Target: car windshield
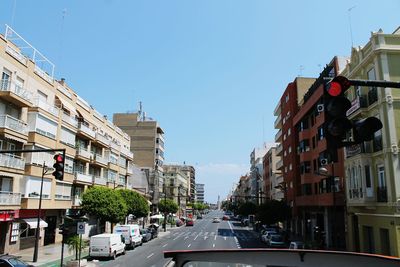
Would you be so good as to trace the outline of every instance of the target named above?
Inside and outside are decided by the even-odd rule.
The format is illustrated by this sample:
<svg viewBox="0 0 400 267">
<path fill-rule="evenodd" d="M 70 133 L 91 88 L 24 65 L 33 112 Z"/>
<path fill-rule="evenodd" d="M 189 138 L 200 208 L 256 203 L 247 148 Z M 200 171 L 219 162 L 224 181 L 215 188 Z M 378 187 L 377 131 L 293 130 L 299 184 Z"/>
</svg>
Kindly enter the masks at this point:
<svg viewBox="0 0 400 267">
<path fill-rule="evenodd" d="M 246 260 L 263 257 L 246 250 L 275 250 L 300 257 L 305 251 L 354 253 L 400 258 L 400 0 L 352 0 L 321 1 L 313 0 L 204 0 L 200 1 L 170 0 L 87 0 L 83 1 L 25 0 L 2 0 L 0 7 L 0 251 L 3 257 L 14 257 L 35 265 L 74 265 L 79 254 L 88 261 L 87 266 L 166 266 L 173 257 L 162 258 L 165 252 L 234 250 L 242 256 L 227 264 L 260 264 Z M 201 262 L 212 254 L 202 254 L 200 258 L 190 258 Z M 332 254 L 327 253 L 327 261 L 334 262 Z M 291 246 L 291 242 L 303 242 L 298 246 Z M 271 266 L 285 266 L 276 261 Z"/>
</svg>

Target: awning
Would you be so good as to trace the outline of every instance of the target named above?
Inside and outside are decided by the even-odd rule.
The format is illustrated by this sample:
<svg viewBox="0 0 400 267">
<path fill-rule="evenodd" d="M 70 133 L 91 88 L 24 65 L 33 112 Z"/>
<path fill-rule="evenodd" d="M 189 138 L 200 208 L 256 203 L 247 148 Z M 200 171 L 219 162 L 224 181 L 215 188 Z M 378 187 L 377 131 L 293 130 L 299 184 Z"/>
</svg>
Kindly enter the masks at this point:
<svg viewBox="0 0 400 267">
<path fill-rule="evenodd" d="M 148 200 L 147 201 L 148 205 L 152 205 L 152 202 Z"/>
<path fill-rule="evenodd" d="M 60 102 L 62 103 L 63 107 L 64 108 L 68 110 L 72 113 L 74 114 L 78 113 L 76 111 L 76 109 L 74 105 L 70 103 L 66 100 L 59 98 Z"/>
<path fill-rule="evenodd" d="M 25 144 L 27 141 L 21 138 L 17 137 L 13 135 L 7 134 L 5 132 L 4 137 L 4 138 L 12 140 Z"/>
<path fill-rule="evenodd" d="M 149 218 L 153 219 L 160 219 L 164 218 L 163 215 L 159 214 L 155 215 L 154 215 Z"/>
<path fill-rule="evenodd" d="M 29 228 L 34 229 L 38 228 L 37 227 L 37 218 L 26 218 L 21 220 L 25 221 L 29 226 Z M 47 221 L 46 223 L 44 220 L 40 219 L 40 225 L 39 223 L 40 228 L 44 228 L 48 227 Z"/>
</svg>

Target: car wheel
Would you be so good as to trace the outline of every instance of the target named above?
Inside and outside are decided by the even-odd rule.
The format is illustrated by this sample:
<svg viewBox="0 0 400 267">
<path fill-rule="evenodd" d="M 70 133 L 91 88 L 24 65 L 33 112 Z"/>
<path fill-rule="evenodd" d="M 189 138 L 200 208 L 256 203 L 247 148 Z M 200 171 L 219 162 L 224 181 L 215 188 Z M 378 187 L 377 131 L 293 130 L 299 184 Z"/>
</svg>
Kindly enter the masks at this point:
<svg viewBox="0 0 400 267">
<path fill-rule="evenodd" d="M 127 254 L 126 253 L 126 251 L 124 247 L 122 254 L 123 255 Z"/>
<path fill-rule="evenodd" d="M 115 250 L 112 256 L 112 259 L 115 260 L 116 258 L 116 252 Z"/>
</svg>

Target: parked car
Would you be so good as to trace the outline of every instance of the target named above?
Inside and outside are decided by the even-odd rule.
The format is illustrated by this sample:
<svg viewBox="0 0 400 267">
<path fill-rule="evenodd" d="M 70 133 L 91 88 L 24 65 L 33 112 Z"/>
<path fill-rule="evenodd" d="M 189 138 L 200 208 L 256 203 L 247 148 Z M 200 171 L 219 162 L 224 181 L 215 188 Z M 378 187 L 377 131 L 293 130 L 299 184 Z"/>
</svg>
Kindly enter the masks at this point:
<svg viewBox="0 0 400 267">
<path fill-rule="evenodd" d="M 304 242 L 300 241 L 292 241 L 291 243 L 290 241 L 289 249 L 304 249 L 305 247 Z"/>
<path fill-rule="evenodd" d="M 197 217 L 197 219 L 202 219 L 204 217 L 200 214 L 198 214 Z"/>
<path fill-rule="evenodd" d="M 222 220 L 226 221 L 230 220 L 230 217 L 228 215 L 224 215 L 222 218 Z"/>
<path fill-rule="evenodd" d="M 176 226 L 179 227 L 183 225 L 184 223 L 182 220 L 178 219 L 176 221 Z"/>
<path fill-rule="evenodd" d="M 241 224 L 241 226 L 248 226 L 249 224 L 249 219 L 242 219 Z"/>
<path fill-rule="evenodd" d="M 129 224 L 127 225 L 118 225 L 114 227 L 114 233 L 119 234 L 121 234 L 125 239 L 125 243 L 128 248 L 132 248 L 133 249 L 137 246 L 142 244 L 142 238 L 139 230 L 140 228 L 138 224 Z"/>
<path fill-rule="evenodd" d="M 151 240 L 152 239 L 152 235 L 151 232 L 150 232 L 146 229 L 140 229 L 140 233 L 142 237 L 142 242 L 147 242 Z"/>
<path fill-rule="evenodd" d="M 220 221 L 220 219 L 216 217 L 214 217 L 212 221 L 214 223 L 219 223 Z"/>
<path fill-rule="evenodd" d="M 278 234 L 274 229 L 269 231 L 267 230 L 265 230 L 261 236 L 261 241 L 265 243 L 268 243 L 268 240 L 272 237 L 270 236 Z"/>
<path fill-rule="evenodd" d="M 286 247 L 286 244 L 282 235 L 278 234 L 272 234 L 267 240 L 267 245 L 268 247 L 277 248 L 282 248 Z"/>
<path fill-rule="evenodd" d="M 0 266 L 3 267 L 33 267 L 33 265 L 28 264 L 19 259 L 15 256 L 6 254 L 7 255 L 1 255 L 0 258 Z"/>
<path fill-rule="evenodd" d="M 186 222 L 186 226 L 193 226 L 194 225 L 194 221 L 192 220 L 187 220 Z"/>
<path fill-rule="evenodd" d="M 157 236 L 158 238 L 159 226 L 158 224 L 152 224 L 148 226 L 148 230 L 151 234 L 152 235 L 152 239 L 156 238 Z"/>
<path fill-rule="evenodd" d="M 120 234 L 102 234 L 96 235 L 91 237 L 90 239 L 89 256 L 93 258 L 106 257 L 110 257 L 114 259 L 120 254 L 125 254 L 125 238 Z"/>
</svg>

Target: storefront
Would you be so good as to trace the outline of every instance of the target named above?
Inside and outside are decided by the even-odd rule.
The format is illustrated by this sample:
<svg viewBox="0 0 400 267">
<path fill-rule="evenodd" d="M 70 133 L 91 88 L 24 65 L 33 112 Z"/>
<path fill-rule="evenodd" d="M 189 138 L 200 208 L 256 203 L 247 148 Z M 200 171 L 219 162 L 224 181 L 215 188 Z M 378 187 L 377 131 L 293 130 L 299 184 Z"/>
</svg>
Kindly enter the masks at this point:
<svg viewBox="0 0 400 267">
<path fill-rule="evenodd" d="M 19 217 L 19 210 L 1 210 L 0 213 L 0 254 L 11 253 L 18 251 L 19 247 L 19 224 L 17 221 Z"/>
</svg>

